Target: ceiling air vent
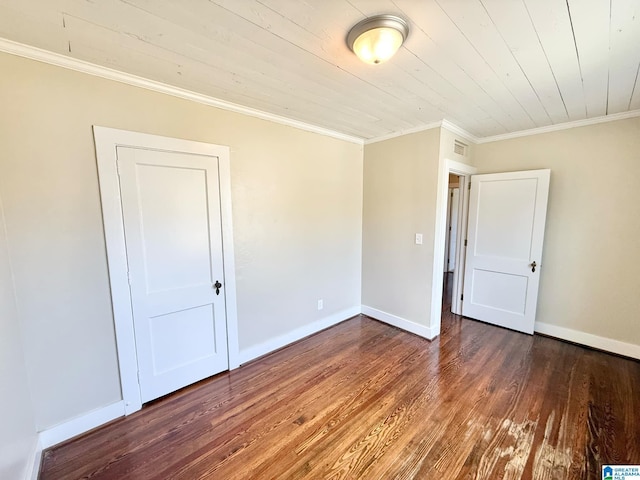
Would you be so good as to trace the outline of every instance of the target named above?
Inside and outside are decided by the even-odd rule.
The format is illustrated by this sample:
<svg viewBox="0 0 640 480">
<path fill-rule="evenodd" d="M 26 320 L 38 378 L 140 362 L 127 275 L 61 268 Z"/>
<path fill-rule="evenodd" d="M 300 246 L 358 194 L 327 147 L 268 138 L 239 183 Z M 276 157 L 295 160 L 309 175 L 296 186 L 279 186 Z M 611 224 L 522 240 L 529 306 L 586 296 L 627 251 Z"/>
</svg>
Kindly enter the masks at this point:
<svg viewBox="0 0 640 480">
<path fill-rule="evenodd" d="M 454 144 L 454 153 L 458 154 L 459 155 L 465 156 L 466 154 L 467 145 L 455 139 Z"/>
</svg>

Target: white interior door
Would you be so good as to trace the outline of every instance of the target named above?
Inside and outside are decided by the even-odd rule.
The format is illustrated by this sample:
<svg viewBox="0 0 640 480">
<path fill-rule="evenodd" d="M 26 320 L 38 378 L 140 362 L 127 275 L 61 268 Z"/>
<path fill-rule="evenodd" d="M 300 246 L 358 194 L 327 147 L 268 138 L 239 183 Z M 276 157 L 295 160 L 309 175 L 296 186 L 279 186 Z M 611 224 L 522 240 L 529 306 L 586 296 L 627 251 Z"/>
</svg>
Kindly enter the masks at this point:
<svg viewBox="0 0 640 480">
<path fill-rule="evenodd" d="M 117 158 L 125 236 L 141 398 L 144 403 L 202 379 L 228 369 L 225 297 L 221 290 L 224 285 L 218 168 L 218 158 L 186 153 L 124 147 L 117 147 Z"/>
<path fill-rule="evenodd" d="M 550 169 L 471 176 L 468 235 L 464 286 L 463 315 L 529 334 L 533 333 L 537 301 L 550 174 Z"/>
</svg>

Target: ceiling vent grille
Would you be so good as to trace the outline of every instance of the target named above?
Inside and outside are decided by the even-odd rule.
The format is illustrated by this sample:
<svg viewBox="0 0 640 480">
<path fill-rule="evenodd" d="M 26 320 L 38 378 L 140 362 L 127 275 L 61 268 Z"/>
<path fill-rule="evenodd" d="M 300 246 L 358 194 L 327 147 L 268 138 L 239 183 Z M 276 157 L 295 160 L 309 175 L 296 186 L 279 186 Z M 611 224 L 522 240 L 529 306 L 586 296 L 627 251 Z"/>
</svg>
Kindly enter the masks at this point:
<svg viewBox="0 0 640 480">
<path fill-rule="evenodd" d="M 454 153 L 460 155 L 465 156 L 466 154 L 467 145 L 455 139 L 454 144 Z"/>
</svg>

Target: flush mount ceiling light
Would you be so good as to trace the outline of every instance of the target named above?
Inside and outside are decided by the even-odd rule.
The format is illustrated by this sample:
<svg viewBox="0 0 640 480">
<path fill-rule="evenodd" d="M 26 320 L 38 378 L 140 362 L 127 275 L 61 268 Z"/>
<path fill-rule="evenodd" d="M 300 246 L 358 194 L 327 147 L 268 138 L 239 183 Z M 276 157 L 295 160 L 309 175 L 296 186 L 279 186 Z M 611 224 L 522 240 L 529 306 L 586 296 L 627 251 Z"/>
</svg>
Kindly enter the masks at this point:
<svg viewBox="0 0 640 480">
<path fill-rule="evenodd" d="M 370 64 L 378 64 L 387 60 L 393 56 L 403 43 L 407 37 L 409 32 L 409 27 L 406 21 L 394 15 L 378 15 L 364 20 L 355 25 L 350 31 L 347 37 L 347 43 L 350 49 L 364 62 Z"/>
</svg>

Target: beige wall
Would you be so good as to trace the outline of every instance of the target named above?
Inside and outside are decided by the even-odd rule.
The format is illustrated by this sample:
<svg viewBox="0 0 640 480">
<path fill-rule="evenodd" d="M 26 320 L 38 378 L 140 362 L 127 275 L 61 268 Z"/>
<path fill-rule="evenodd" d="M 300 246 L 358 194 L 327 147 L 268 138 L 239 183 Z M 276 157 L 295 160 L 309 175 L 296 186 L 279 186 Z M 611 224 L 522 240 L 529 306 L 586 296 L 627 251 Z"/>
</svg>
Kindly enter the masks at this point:
<svg viewBox="0 0 640 480">
<path fill-rule="evenodd" d="M 0 103 L 0 193 L 4 200 L 20 321 L 25 339 L 25 356 L 32 389 L 36 425 L 41 430 L 121 399 L 99 195 L 92 124 L 231 146 L 231 173 L 240 345 L 242 350 L 285 334 L 312 321 L 360 305 L 362 194 L 362 146 L 342 141 L 13 56 L 2 54 L 0 58 Z M 324 298 L 324 311 L 317 312 L 318 298 Z"/>
<path fill-rule="evenodd" d="M 29 462 L 36 445 L 36 432 L 27 378 L 27 373 L 22 345 L 23 345 L 16 306 L 2 206 L 0 201 L 0 409 L 2 413 L 0 433 L 0 479 L 23 479 L 29 467 Z"/>
<path fill-rule="evenodd" d="M 640 308 L 640 275 L 637 270 L 640 263 L 640 191 L 637 184 L 640 173 L 640 119 L 636 118 L 479 145 L 475 149 L 475 163 L 481 173 L 547 168 L 551 168 L 551 183 L 538 304 L 537 321 L 620 341 L 640 345 L 640 330 L 637 319 Z"/>
<path fill-rule="evenodd" d="M 436 192 L 439 156 L 440 129 L 432 129 L 371 144 L 365 146 L 364 177 L 362 304 L 424 326 L 429 326 L 430 317 L 435 215 Z M 415 245 L 415 233 L 423 233 L 423 245 Z"/>
</svg>

